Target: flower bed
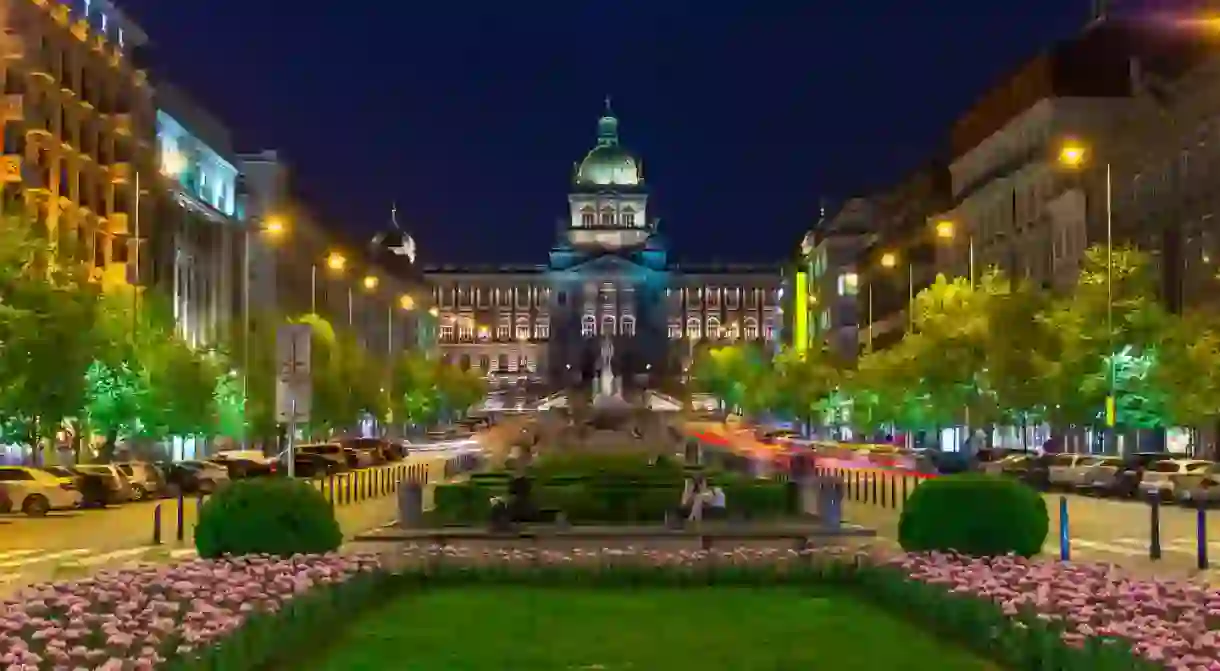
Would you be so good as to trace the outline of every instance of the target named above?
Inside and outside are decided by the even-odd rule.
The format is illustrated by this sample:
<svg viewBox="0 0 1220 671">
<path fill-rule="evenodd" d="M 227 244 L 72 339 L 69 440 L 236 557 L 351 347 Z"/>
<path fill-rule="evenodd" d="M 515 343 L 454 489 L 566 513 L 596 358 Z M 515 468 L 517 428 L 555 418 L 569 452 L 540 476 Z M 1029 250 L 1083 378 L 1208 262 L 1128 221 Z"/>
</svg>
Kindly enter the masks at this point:
<svg viewBox="0 0 1220 671">
<path fill-rule="evenodd" d="M 261 556 L 213 561 L 196 560 L 169 567 L 142 567 L 63 584 L 37 586 L 0 605 L 0 667 L 15 671 L 102 669 L 112 671 L 157 669 L 246 671 L 261 668 L 288 668 L 359 613 L 415 589 L 479 583 L 527 585 L 539 588 L 708 585 L 819 586 L 851 593 L 912 616 L 913 620 L 1012 669 L 1103 671 L 1162 669 L 1220 671 L 1220 591 L 1181 581 L 1139 581 L 1110 566 L 1040 562 L 1011 557 L 975 559 L 950 554 L 906 555 L 885 559 L 845 550 L 796 551 L 767 549 L 668 552 L 638 549 L 569 551 L 483 550 L 419 546 L 406 548 L 388 571 L 374 557 L 331 555 L 280 560 Z"/>
<path fill-rule="evenodd" d="M 144 670 L 158 668 L 220 668 L 213 662 L 221 657 L 253 660 L 259 652 L 219 645 L 245 624 L 259 630 L 279 612 L 301 610 L 300 604 L 328 591 L 316 588 L 347 583 L 358 574 L 370 574 L 378 565 L 375 557 L 333 555 L 283 559 L 255 556 L 221 560 L 195 560 L 167 567 L 150 565 L 127 570 L 102 572 L 92 578 L 56 584 L 37 585 L 0 604 L 0 668 L 21 671 L 49 669 L 102 669 L 106 671 Z"/>
<path fill-rule="evenodd" d="M 975 596 L 998 605 L 1011 618 L 1033 618 L 1062 625 L 1061 639 L 1079 649 L 1100 641 L 1120 640 L 1128 642 L 1138 656 L 1170 668 L 1212 671 L 1220 667 L 1220 590 L 1189 582 L 1166 580 L 1136 580 L 1110 565 L 1036 561 L 1013 557 L 979 559 L 947 554 L 906 555 L 895 561 L 909 576 L 919 581 L 955 593 Z"/>
</svg>

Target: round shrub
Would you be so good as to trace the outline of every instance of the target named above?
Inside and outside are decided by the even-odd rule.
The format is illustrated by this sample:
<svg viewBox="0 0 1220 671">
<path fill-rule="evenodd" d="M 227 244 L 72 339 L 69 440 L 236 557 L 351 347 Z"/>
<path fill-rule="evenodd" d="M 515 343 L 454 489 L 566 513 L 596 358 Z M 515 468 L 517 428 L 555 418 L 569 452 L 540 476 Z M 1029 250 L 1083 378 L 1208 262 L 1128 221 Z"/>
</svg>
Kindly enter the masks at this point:
<svg viewBox="0 0 1220 671">
<path fill-rule="evenodd" d="M 995 556 L 1013 553 L 1030 558 L 1040 552 L 1048 534 L 1049 518 L 1045 502 L 1040 494 L 1021 482 L 1007 477 L 978 474 L 959 474 L 927 480 L 917 487 L 908 499 L 900 518 L 899 541 L 904 550 L 914 552 L 937 551 L 954 551 L 973 556 Z"/>
<path fill-rule="evenodd" d="M 209 498 L 201 508 L 195 534 L 195 543 L 198 554 L 204 558 L 215 558 L 227 555 L 268 554 L 285 557 L 295 554 L 317 554 L 337 550 L 342 542 L 342 533 L 330 505 L 320 491 L 306 482 L 292 479 L 261 478 L 235 481 L 222 488 Z"/>
</svg>

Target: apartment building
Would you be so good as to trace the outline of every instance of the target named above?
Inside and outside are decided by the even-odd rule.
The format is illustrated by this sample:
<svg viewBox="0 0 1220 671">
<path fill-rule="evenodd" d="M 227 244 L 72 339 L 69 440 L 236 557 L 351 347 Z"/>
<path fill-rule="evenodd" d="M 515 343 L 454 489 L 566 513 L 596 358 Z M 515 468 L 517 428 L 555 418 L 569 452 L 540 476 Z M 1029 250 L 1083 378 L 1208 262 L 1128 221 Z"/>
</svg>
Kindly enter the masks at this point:
<svg viewBox="0 0 1220 671">
<path fill-rule="evenodd" d="M 148 259 L 144 249 L 151 224 L 149 191 L 156 186 L 153 95 L 146 73 L 132 65 L 131 54 L 147 40 L 140 28 L 106 0 L 66 3 L 49 0 L 8 0 L 1 47 L 3 65 L 0 69 L 4 147 L 0 163 L 4 212 L 24 212 L 55 243 L 60 253 L 84 260 L 92 269 L 92 277 L 106 288 L 144 284 Z"/>
</svg>

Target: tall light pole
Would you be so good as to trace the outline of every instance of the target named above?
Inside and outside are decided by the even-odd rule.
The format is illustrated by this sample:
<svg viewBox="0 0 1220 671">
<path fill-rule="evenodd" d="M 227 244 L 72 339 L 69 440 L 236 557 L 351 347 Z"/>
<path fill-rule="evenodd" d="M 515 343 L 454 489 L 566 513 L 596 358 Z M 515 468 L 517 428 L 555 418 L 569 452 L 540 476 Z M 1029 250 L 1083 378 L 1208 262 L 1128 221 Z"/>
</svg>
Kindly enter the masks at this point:
<svg viewBox="0 0 1220 671">
<path fill-rule="evenodd" d="M 1113 239 L 1112 218 L 1113 210 L 1112 187 L 1112 166 L 1108 160 L 1104 165 L 1105 187 L 1106 257 L 1106 287 L 1107 299 L 1106 310 L 1108 355 L 1109 359 L 1108 374 L 1109 395 L 1106 401 L 1105 415 L 1106 423 L 1113 437 L 1116 424 L 1117 405 L 1116 382 L 1117 377 L 1113 317 L 1114 289 L 1113 284 Z M 1088 154 L 1085 145 L 1070 139 L 1061 146 L 1058 159 L 1061 165 L 1071 169 L 1081 169 L 1087 164 Z"/>
<path fill-rule="evenodd" d="M 347 264 L 347 260 L 345 256 L 338 252 L 330 252 L 324 259 L 327 270 L 334 274 L 339 275 L 343 273 Z M 318 268 L 316 263 L 311 263 L 311 311 L 314 315 L 318 315 L 317 304 L 317 272 Z"/>
<path fill-rule="evenodd" d="M 283 219 L 275 215 L 271 215 L 261 220 L 255 220 L 244 230 L 243 273 L 242 285 L 243 341 L 243 398 L 249 399 L 251 320 L 251 294 L 250 289 L 252 278 L 251 251 L 251 239 L 255 233 L 265 233 L 271 236 L 278 237 L 285 232 L 286 226 Z"/>
<path fill-rule="evenodd" d="M 935 228 L 937 238 L 942 240 L 949 241 L 954 240 L 957 234 L 957 226 L 954 221 L 945 219 L 937 222 Z M 971 288 L 976 287 L 975 259 L 975 255 L 973 235 L 972 231 L 967 231 L 968 263 L 968 275 Z"/>
</svg>

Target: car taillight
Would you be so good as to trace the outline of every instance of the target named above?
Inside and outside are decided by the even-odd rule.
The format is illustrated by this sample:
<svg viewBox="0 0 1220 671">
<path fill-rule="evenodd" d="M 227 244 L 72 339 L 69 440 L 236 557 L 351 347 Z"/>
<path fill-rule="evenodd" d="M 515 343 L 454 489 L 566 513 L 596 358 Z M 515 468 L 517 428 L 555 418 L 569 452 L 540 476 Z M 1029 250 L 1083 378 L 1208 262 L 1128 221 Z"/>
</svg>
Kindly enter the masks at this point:
<svg viewBox="0 0 1220 671">
<path fill-rule="evenodd" d="M 278 463 L 274 462 L 273 462 L 269 465 L 269 469 L 271 473 L 275 473 L 278 469 Z"/>
</svg>

